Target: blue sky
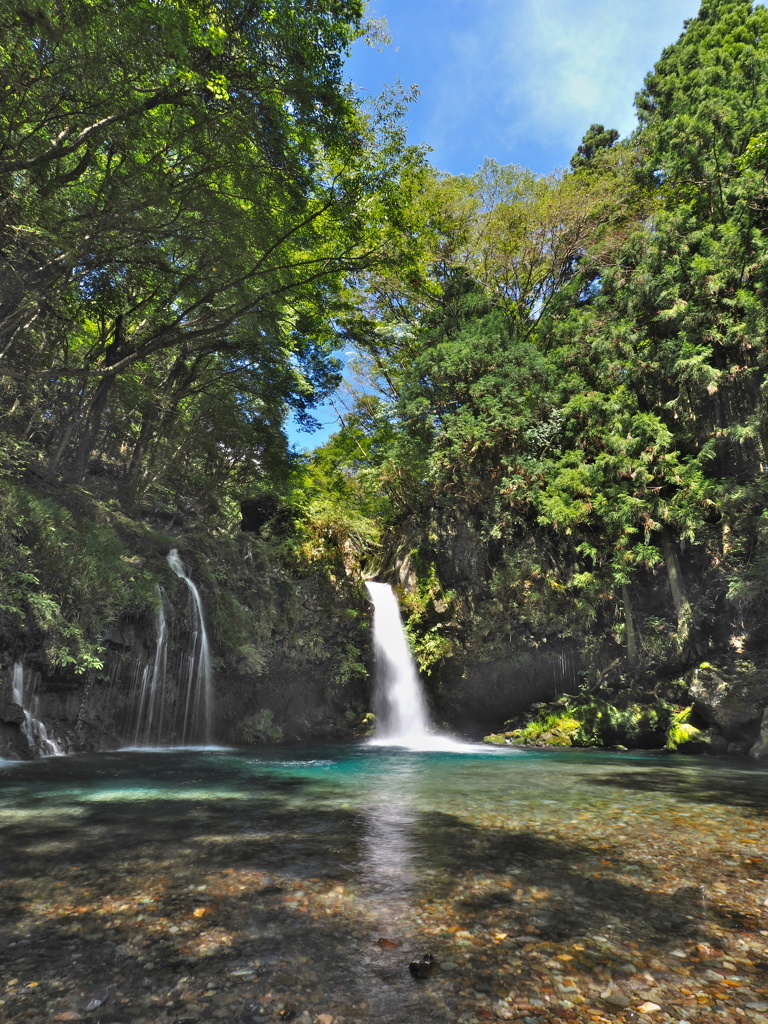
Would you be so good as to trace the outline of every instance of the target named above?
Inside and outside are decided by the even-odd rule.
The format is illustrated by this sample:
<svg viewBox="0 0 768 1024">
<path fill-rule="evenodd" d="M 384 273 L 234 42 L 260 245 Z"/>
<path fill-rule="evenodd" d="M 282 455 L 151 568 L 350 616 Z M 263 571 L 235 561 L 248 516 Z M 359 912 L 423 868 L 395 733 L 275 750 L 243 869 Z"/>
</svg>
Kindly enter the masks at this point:
<svg viewBox="0 0 768 1024">
<path fill-rule="evenodd" d="M 633 99 L 664 47 L 676 41 L 685 21 L 698 13 L 699 0 L 378 0 L 370 5 L 373 15 L 386 17 L 393 43 L 379 51 L 358 42 L 347 65 L 348 78 L 361 90 L 377 95 L 385 84 L 399 79 L 404 86 L 419 85 L 420 95 L 408 114 L 410 142 L 431 147 L 430 161 L 440 170 L 457 174 L 474 172 L 486 157 L 526 166 L 543 175 L 566 165 L 591 123 L 601 123 L 626 135 L 635 127 Z M 299 450 L 318 446 L 337 426 L 334 412 L 323 408 L 315 414 L 325 428 L 313 434 L 289 430 L 289 441 Z"/>
</svg>

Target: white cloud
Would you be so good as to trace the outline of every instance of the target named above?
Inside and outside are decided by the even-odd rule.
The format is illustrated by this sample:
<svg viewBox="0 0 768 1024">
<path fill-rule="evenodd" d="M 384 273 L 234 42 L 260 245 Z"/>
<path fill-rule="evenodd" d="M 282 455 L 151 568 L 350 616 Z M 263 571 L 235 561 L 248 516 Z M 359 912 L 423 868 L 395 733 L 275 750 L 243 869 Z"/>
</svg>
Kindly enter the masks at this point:
<svg viewBox="0 0 768 1024">
<path fill-rule="evenodd" d="M 685 18 L 697 14 L 699 0 L 515 0 L 476 0 L 470 5 L 464 0 L 443 3 L 445 23 L 433 25 L 441 44 L 431 53 L 432 65 L 422 102 L 431 107 L 427 119 L 429 141 L 439 153 L 451 151 L 465 132 L 492 139 L 504 148 L 524 148 L 528 143 L 572 153 L 590 124 L 598 121 L 626 135 L 635 127 L 633 97 L 663 49 L 678 37 Z"/>
<path fill-rule="evenodd" d="M 675 41 L 682 29 L 684 18 L 696 15 L 699 0 L 646 0 L 642 3 L 612 0 L 526 0 L 504 24 L 505 52 L 508 60 L 518 56 L 518 74 L 512 76 L 505 102 L 514 110 L 517 126 L 549 135 L 554 133 L 571 141 L 575 128 L 580 136 L 593 120 L 618 129 L 625 135 L 635 126 L 633 97 L 664 47 Z M 509 5 L 496 3 L 496 8 L 510 10 Z"/>
</svg>

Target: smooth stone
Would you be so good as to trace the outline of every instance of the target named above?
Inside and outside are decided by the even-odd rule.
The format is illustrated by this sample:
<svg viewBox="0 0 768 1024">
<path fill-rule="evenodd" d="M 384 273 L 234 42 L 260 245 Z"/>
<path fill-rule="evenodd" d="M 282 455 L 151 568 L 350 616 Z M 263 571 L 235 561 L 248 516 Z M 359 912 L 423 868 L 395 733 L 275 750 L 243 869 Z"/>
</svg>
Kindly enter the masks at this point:
<svg viewBox="0 0 768 1024">
<path fill-rule="evenodd" d="M 609 991 L 601 994 L 601 999 L 610 1005 L 620 1008 L 625 1008 L 631 1005 L 631 999 L 622 993 Z"/>
</svg>

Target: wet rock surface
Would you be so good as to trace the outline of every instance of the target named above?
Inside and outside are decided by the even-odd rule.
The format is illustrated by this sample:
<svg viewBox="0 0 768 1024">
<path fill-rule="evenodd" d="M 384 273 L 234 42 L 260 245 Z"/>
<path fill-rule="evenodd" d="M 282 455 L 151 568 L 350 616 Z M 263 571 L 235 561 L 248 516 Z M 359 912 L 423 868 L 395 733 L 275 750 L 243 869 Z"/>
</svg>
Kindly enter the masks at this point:
<svg viewBox="0 0 768 1024">
<path fill-rule="evenodd" d="M 97 762 L 68 780 L 66 790 L 34 789 L 29 765 L 0 771 L 5 790 L 0 926 L 0 1019 L 11 1024 L 80 1021 L 90 1024 L 196 1024 L 209 1021 L 328 1024 L 514 1020 L 528 1022 L 761 1022 L 768 1013 L 768 776 L 757 771 L 697 779 L 673 766 L 606 765 L 568 795 L 575 777 L 559 754 L 560 798 L 552 793 L 553 780 L 517 797 L 486 792 L 493 769 L 477 761 L 478 790 L 467 800 L 467 774 L 452 782 L 450 764 L 442 769 L 443 798 L 419 801 L 399 778 L 395 808 L 385 778 L 357 780 L 365 800 L 332 789 L 336 761 L 314 758 L 311 778 L 299 759 L 225 784 L 197 761 L 187 760 L 168 789 L 161 776 L 174 774 L 156 755 L 152 777 L 122 770 L 120 757 Z"/>
<path fill-rule="evenodd" d="M 690 694 L 698 711 L 710 722 L 716 726 L 725 739 L 736 747 L 745 746 L 745 750 L 733 749 L 733 753 L 745 753 L 756 740 L 763 711 L 768 705 L 768 670 L 748 663 L 738 663 L 727 666 L 716 666 L 705 663 L 692 672 Z"/>
</svg>

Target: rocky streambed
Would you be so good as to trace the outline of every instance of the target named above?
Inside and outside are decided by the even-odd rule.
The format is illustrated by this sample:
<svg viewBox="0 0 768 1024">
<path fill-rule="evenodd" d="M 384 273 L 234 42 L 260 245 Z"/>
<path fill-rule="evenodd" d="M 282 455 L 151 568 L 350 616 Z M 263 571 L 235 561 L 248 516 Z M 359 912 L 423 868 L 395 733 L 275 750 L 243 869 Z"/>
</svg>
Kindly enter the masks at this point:
<svg viewBox="0 0 768 1024">
<path fill-rule="evenodd" d="M 743 764 L 720 770 L 695 757 L 679 763 L 585 753 L 422 755 L 350 748 L 317 748 L 307 752 L 122 754 L 0 767 L 4 791 L 0 1011 L 3 1021 L 133 1024 L 208 1021 L 376 1022 L 521 1020 L 527 1024 L 565 1021 L 706 1022 L 765 1021 L 768 1010 L 768 773 Z M 429 952 L 435 966 L 415 978 L 408 965 Z"/>
</svg>

